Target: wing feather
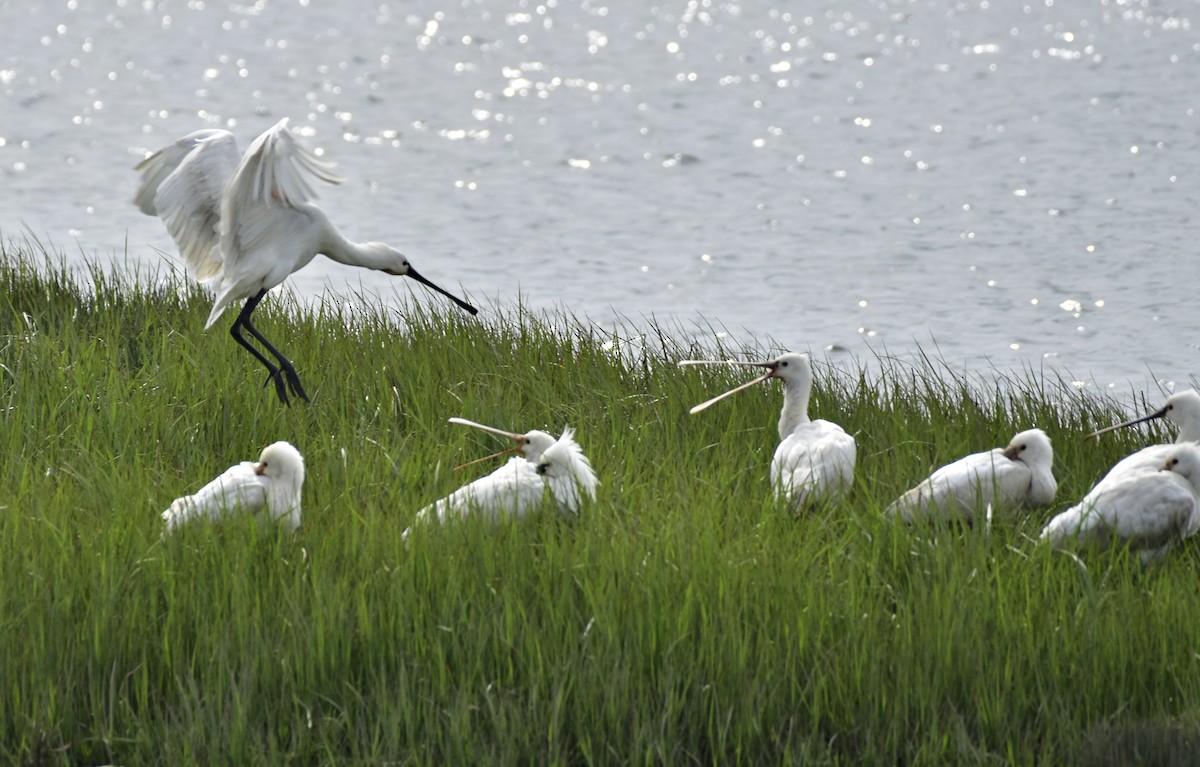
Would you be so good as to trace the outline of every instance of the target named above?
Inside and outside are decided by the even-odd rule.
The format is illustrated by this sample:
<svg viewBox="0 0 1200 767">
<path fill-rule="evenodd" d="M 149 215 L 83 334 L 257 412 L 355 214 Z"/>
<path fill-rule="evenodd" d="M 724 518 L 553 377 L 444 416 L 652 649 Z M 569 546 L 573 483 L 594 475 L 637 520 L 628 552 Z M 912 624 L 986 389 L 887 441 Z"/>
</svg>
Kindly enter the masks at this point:
<svg viewBox="0 0 1200 767">
<path fill-rule="evenodd" d="M 900 516 L 908 523 L 918 518 L 932 516 L 947 517 L 956 514 L 968 520 L 988 503 L 993 503 L 1000 513 L 1018 508 L 1026 503 L 1032 475 L 1031 469 L 1020 462 L 1007 459 L 1000 448 L 970 455 L 939 468 L 925 480 L 902 495 L 885 510 L 885 516 Z"/>
<path fill-rule="evenodd" d="M 234 172 L 222 202 L 220 221 L 221 246 L 225 257 L 227 270 L 233 270 L 241 256 L 263 246 L 284 219 L 290 224 L 297 209 L 317 198 L 310 181 L 339 184 L 343 179 L 331 172 L 332 164 L 314 155 L 298 143 L 288 129 L 286 117 L 259 136 L 251 145 Z"/>
<path fill-rule="evenodd" d="M 134 168 L 143 175 L 133 202 L 146 214 L 160 216 L 171 235 L 189 272 L 198 280 L 206 280 L 220 274 L 223 261 L 220 248 L 220 218 L 223 193 L 238 164 L 240 156 L 233 135 L 225 130 L 207 129 L 194 132 L 146 158 Z"/>
<path fill-rule="evenodd" d="M 243 462 L 232 467 L 193 494 L 176 499 L 162 515 L 166 523 L 168 531 L 192 519 L 204 518 L 216 521 L 227 513 L 238 510 L 252 514 L 261 511 L 266 505 L 266 490 L 263 477 L 255 472 L 256 463 Z"/>
</svg>

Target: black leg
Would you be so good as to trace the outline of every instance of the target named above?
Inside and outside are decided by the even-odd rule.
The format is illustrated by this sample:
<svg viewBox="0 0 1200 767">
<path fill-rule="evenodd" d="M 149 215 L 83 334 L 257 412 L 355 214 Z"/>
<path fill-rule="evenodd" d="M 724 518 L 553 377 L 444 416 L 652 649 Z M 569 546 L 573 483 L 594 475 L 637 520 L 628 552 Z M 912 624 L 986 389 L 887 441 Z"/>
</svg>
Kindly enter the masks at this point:
<svg viewBox="0 0 1200 767">
<path fill-rule="evenodd" d="M 250 316 L 267 291 L 264 289 L 247 301 L 230 330 L 234 339 L 260 361 L 268 370 L 268 380 L 274 383 L 279 398 L 285 405 L 290 404 L 287 391 L 308 401 L 308 397 L 291 362 L 278 351 L 250 322 Z M 242 336 L 241 331 L 243 327 L 249 331 L 278 362 L 278 366 L 273 363 Z"/>
</svg>

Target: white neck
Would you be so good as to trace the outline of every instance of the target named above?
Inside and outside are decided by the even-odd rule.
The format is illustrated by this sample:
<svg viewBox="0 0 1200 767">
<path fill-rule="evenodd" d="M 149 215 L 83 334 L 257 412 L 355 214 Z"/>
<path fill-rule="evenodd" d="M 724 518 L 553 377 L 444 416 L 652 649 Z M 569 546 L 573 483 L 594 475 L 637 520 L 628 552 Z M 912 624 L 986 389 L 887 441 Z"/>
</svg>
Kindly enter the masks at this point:
<svg viewBox="0 0 1200 767">
<path fill-rule="evenodd" d="M 336 228 L 329 224 L 325 230 L 325 240 L 319 252 L 333 260 L 346 265 L 363 267 L 381 271 L 397 268 L 397 254 L 393 250 L 382 248 L 378 242 L 361 243 L 352 241 L 343 236 Z"/>
<path fill-rule="evenodd" d="M 784 398 L 778 428 L 781 441 L 792 433 L 800 426 L 811 421 L 807 413 L 811 391 L 811 379 L 805 376 L 784 382 Z"/>
</svg>

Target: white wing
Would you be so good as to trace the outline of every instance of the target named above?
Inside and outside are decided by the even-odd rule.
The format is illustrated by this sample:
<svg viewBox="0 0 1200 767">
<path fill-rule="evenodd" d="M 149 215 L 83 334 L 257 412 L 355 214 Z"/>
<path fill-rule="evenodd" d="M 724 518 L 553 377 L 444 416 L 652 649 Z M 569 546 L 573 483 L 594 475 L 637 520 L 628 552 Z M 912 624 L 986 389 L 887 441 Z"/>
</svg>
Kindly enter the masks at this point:
<svg viewBox="0 0 1200 767">
<path fill-rule="evenodd" d="M 255 472 L 256 463 L 243 462 L 230 468 L 194 494 L 176 499 L 162 515 L 169 531 L 187 521 L 198 518 L 217 520 L 229 512 L 240 511 L 256 514 L 266 506 L 266 490 L 264 478 Z"/>
<path fill-rule="evenodd" d="M 134 201 L 144 213 L 160 216 L 176 244 L 188 270 L 197 280 L 206 280 L 220 273 L 222 266 L 220 247 L 220 222 L 222 195 L 237 166 L 240 157 L 233 134 L 223 130 L 208 129 L 194 132 L 148 157 L 134 168 L 142 174 L 142 180 Z"/>
<path fill-rule="evenodd" d="M 221 208 L 221 241 L 228 269 L 234 267 L 241 255 L 261 248 L 278 226 L 286 226 L 287 214 L 317 198 L 309 182 L 315 180 L 336 185 L 343 180 L 330 171 L 332 164 L 319 158 L 297 143 L 287 127 L 286 118 L 259 136 L 249 148 L 234 172 Z"/>
<path fill-rule="evenodd" d="M 1081 502 L 1053 518 L 1043 530 L 1040 537 L 1057 546 L 1072 542 L 1090 543 L 1102 546 L 1129 543 L 1132 547 L 1145 550 L 1152 555 L 1162 553 L 1177 539 L 1194 533 L 1197 525 L 1198 507 L 1195 493 L 1187 481 L 1173 472 L 1161 471 L 1144 471 L 1111 479 L 1107 478 L 1090 491 Z"/>
<path fill-rule="evenodd" d="M 979 510 L 992 502 L 995 513 L 1016 509 L 1026 503 L 1032 476 L 1031 470 L 1023 463 L 1006 458 L 1000 448 L 990 451 L 972 454 L 940 468 L 924 481 L 904 494 L 886 509 L 885 516 L 900 515 L 907 523 L 922 517 L 948 518 L 956 514 L 968 520 Z"/>
<path fill-rule="evenodd" d="M 772 483 L 777 496 L 781 495 L 796 504 L 804 504 L 810 497 L 821 498 L 843 492 L 852 482 L 856 456 L 855 440 L 839 426 L 825 420 L 816 420 L 801 425 L 782 441 L 774 455 L 771 468 Z"/>
<path fill-rule="evenodd" d="M 514 457 L 496 471 L 457 490 L 452 494 L 421 510 L 417 517 L 418 521 L 427 520 L 433 515 L 440 524 L 450 517 L 463 517 L 476 514 L 493 523 L 508 517 L 522 517 L 538 507 L 544 499 L 546 485 L 542 476 L 538 474 L 534 465 L 522 457 Z"/>
<path fill-rule="evenodd" d="M 1148 446 L 1129 455 L 1115 464 L 1096 486 L 1097 490 L 1107 482 L 1113 482 L 1127 476 L 1149 471 L 1153 472 L 1161 469 L 1171 451 L 1177 446 L 1173 443 Z"/>
</svg>

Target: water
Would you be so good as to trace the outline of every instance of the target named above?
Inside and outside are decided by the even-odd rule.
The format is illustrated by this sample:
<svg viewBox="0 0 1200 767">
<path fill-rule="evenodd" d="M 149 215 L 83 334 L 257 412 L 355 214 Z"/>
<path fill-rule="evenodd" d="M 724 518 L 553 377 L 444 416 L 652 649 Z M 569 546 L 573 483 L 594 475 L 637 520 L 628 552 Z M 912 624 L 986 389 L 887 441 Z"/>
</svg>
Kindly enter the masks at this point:
<svg viewBox="0 0 1200 767">
<path fill-rule="evenodd" d="M 0 180 L 0 237 L 21 238 L 26 229 L 74 257 L 164 264 L 175 250 L 160 223 L 133 208 L 134 165 L 146 152 L 198 127 L 227 127 L 244 145 L 284 115 L 348 180 L 323 192 L 321 204 L 349 237 L 397 245 L 428 277 L 482 301 L 566 309 L 605 325 L 644 317 L 849 360 L 930 351 L 963 371 L 1030 368 L 1117 393 L 1189 381 L 1199 362 L 1193 245 L 1199 238 L 1200 40 L 1184 5 L 1108 0 L 857 2 L 456 2 L 117 2 L 0 0 Z M 388 301 L 409 290 L 407 282 L 318 259 L 290 283 L 303 295 L 366 290 Z"/>
</svg>

